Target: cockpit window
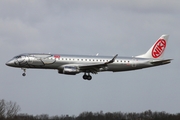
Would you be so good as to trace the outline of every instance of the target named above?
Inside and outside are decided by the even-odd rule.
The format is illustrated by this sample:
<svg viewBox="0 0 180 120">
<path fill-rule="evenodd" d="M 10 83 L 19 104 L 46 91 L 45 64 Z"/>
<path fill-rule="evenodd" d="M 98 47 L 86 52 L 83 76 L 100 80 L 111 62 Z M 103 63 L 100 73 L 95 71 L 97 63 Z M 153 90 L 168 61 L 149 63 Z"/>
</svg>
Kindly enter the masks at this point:
<svg viewBox="0 0 180 120">
<path fill-rule="evenodd" d="M 26 57 L 23 55 L 20 55 L 13 57 L 16 58 L 16 59 Z"/>
<path fill-rule="evenodd" d="M 13 58 L 21 58 L 21 56 L 16 56 Z"/>
</svg>

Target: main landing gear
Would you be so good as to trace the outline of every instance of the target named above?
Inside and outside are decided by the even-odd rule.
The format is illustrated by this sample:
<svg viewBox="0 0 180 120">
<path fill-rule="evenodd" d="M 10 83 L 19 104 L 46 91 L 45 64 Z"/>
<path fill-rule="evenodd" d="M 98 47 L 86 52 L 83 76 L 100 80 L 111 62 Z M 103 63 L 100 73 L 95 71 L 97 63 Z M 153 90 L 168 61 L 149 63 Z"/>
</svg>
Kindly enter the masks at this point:
<svg viewBox="0 0 180 120">
<path fill-rule="evenodd" d="M 91 80 L 92 78 L 92 77 L 89 72 L 87 76 L 86 72 L 83 76 L 83 79 L 86 80 Z"/>
<path fill-rule="evenodd" d="M 26 69 L 24 68 L 21 69 L 25 72 L 22 74 L 22 76 L 26 76 Z"/>
</svg>

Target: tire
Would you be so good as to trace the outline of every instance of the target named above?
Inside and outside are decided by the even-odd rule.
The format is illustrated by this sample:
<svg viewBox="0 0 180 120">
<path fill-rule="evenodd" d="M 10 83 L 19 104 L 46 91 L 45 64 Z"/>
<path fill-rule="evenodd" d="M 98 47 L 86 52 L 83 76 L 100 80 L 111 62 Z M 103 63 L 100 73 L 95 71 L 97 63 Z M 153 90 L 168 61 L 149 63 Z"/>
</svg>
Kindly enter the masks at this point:
<svg viewBox="0 0 180 120">
<path fill-rule="evenodd" d="M 22 76 L 26 76 L 25 72 L 24 74 L 23 72 Z"/>
<path fill-rule="evenodd" d="M 85 80 L 89 77 L 87 75 L 83 75 L 83 79 Z"/>
<path fill-rule="evenodd" d="M 88 75 L 90 76 L 87 76 L 87 79 L 90 80 L 92 79 L 92 76 Z"/>
</svg>

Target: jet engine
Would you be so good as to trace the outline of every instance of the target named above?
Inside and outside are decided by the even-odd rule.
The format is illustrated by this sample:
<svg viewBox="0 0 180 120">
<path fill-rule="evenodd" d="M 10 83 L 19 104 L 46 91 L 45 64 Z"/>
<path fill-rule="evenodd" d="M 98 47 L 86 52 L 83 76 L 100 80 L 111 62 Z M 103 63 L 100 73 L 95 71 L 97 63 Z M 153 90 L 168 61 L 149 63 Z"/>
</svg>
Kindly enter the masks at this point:
<svg viewBox="0 0 180 120">
<path fill-rule="evenodd" d="M 75 66 L 64 66 L 63 68 L 58 70 L 58 73 L 62 74 L 75 75 L 81 71 Z"/>
</svg>

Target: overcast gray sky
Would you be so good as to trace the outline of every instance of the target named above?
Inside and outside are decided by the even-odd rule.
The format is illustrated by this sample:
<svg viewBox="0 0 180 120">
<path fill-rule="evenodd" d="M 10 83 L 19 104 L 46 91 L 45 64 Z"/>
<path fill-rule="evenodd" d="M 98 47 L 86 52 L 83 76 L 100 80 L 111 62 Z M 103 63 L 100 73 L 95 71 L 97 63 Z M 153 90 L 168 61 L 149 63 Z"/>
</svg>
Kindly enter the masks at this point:
<svg viewBox="0 0 180 120">
<path fill-rule="evenodd" d="M 153 0 L 149 1 L 143 0 L 135 0 L 132 2 L 125 0 L 37 0 L 0 0 L 0 50 L 1 58 L 0 62 L 1 66 L 0 71 L 0 99 L 16 102 L 21 106 L 21 113 L 26 113 L 36 115 L 46 113 L 50 115 L 59 115 L 63 114 L 76 115 L 84 111 L 88 111 L 97 112 L 102 110 L 104 112 L 141 112 L 146 110 L 159 111 L 164 111 L 172 113 L 176 113 L 180 112 L 180 81 L 179 60 L 180 42 L 179 38 L 180 26 L 180 0 Z M 174 59 L 171 64 L 163 66 L 128 72 L 122 72 L 116 73 L 106 72 L 93 75 L 93 80 L 89 81 L 84 81 L 81 74 L 74 76 L 69 76 L 60 74 L 55 70 L 27 70 L 27 77 L 21 77 L 23 71 L 20 69 L 7 67 L 5 63 L 14 56 L 23 53 L 35 52 L 42 53 L 47 53 L 95 55 L 97 52 L 101 55 L 108 55 L 112 56 L 117 53 L 121 56 L 133 56 L 145 53 L 160 36 L 165 33 L 170 35 L 167 48 L 164 57 Z"/>
</svg>

